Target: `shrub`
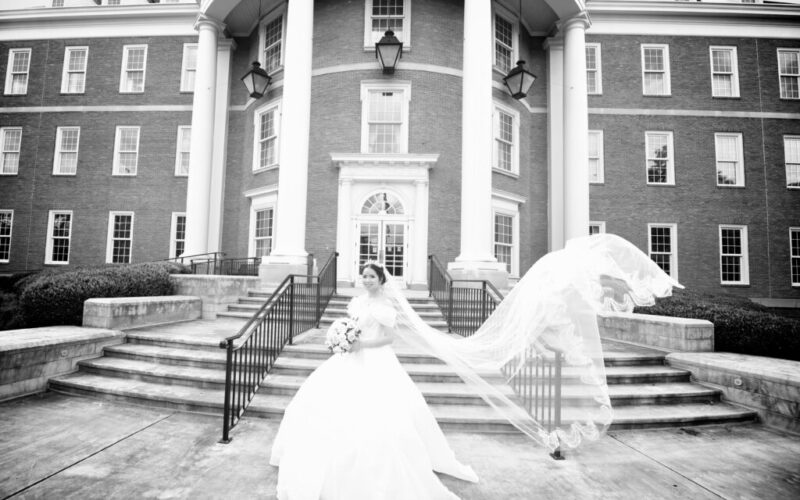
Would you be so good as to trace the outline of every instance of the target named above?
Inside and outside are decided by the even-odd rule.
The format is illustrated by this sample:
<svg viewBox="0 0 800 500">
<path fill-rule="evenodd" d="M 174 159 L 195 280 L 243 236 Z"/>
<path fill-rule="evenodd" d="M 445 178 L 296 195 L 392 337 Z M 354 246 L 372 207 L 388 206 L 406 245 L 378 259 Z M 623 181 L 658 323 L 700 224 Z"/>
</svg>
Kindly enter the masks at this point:
<svg viewBox="0 0 800 500">
<path fill-rule="evenodd" d="M 24 282 L 33 273 L 27 272 L 23 272 L 0 276 L 0 331 L 20 328 L 24 328 L 25 326 L 19 310 L 19 284 Z"/>
<path fill-rule="evenodd" d="M 800 320 L 781 316 L 772 313 L 765 307 L 744 298 L 727 295 L 714 295 L 682 290 L 676 290 L 673 296 L 657 300 L 654 306 L 634 309 L 638 313 L 708 320 L 714 324 L 715 340 L 715 350 L 795 360 L 800 360 Z"/>
<path fill-rule="evenodd" d="M 89 298 L 146 296 L 169 295 L 173 293 L 173 286 L 169 274 L 187 272 L 184 266 L 170 262 L 154 262 L 149 263 L 93 268 L 87 268 L 55 273 L 41 273 L 27 278 L 19 282 L 21 315 L 27 327 L 55 325 L 82 325 L 83 302 Z"/>
</svg>

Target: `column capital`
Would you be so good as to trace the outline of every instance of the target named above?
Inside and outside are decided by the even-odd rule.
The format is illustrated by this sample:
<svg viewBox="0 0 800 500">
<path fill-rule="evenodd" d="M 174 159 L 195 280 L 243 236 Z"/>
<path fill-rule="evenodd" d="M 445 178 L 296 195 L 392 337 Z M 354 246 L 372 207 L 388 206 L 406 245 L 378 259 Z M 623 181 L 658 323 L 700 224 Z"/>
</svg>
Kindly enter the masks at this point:
<svg viewBox="0 0 800 500">
<path fill-rule="evenodd" d="M 199 31 L 202 29 L 206 29 L 210 28 L 215 29 L 217 33 L 221 33 L 225 30 L 226 26 L 224 23 L 214 18 L 207 16 L 203 14 L 199 14 L 195 22 L 194 27 L 195 30 Z"/>
<path fill-rule="evenodd" d="M 592 25 L 590 18 L 589 20 L 588 14 L 584 11 L 572 17 L 562 20 L 557 23 L 557 26 L 560 32 L 566 31 L 570 29 L 581 29 L 585 31 L 587 29 Z"/>
<path fill-rule="evenodd" d="M 552 37 L 546 38 L 542 44 L 542 48 L 545 50 L 563 50 L 564 46 L 564 42 L 562 37 L 558 36 L 559 37 Z"/>
</svg>

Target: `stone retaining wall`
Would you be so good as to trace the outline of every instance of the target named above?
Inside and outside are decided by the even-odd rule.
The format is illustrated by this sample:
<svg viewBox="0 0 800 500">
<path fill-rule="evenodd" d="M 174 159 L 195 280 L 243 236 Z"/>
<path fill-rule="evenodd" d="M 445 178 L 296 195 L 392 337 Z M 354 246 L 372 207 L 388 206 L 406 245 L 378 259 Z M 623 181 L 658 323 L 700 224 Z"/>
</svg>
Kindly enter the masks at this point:
<svg viewBox="0 0 800 500">
<path fill-rule="evenodd" d="M 88 327 L 123 329 L 197 319 L 201 317 L 202 303 L 199 297 L 176 295 L 170 296 L 131 297 L 115 298 L 97 298 L 89 299 L 84 302 L 83 319 L 83 326 Z"/>
<path fill-rule="evenodd" d="M 250 276 L 232 276 L 198 275 L 179 274 L 170 276 L 176 286 L 175 294 L 186 295 L 198 297 L 202 300 L 202 319 L 215 319 L 218 312 L 226 311 L 229 304 L 236 304 L 239 297 L 247 296 L 248 291 L 261 288 L 261 281 L 258 277 Z"/>
<path fill-rule="evenodd" d="M 597 316 L 601 337 L 645 345 L 660 349 L 671 351 L 706 352 L 714 350 L 714 328 L 711 322 L 703 320 L 671 317 L 630 313 L 602 313 Z"/>
</svg>

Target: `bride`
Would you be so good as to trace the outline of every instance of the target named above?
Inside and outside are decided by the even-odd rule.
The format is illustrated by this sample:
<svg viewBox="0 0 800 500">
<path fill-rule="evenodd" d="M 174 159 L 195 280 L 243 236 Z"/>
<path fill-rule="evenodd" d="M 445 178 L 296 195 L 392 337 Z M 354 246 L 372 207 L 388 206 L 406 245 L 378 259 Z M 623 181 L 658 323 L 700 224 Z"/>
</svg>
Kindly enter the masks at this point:
<svg viewBox="0 0 800 500">
<path fill-rule="evenodd" d="M 333 355 L 311 374 L 288 406 L 272 447 L 271 464 L 279 467 L 277 490 L 279 500 L 314 499 L 457 499 L 439 480 L 433 470 L 468 481 L 479 481 L 473 470 L 457 460 L 419 390 L 405 372 L 390 346 L 395 337 L 414 349 L 439 358 L 498 414 L 551 452 L 561 446 L 576 447 L 585 439 L 597 439 L 610 425 L 612 417 L 596 314 L 604 310 L 631 311 L 635 305 L 651 305 L 656 297 L 670 296 L 672 288 L 681 286 L 631 243 L 609 233 L 570 240 L 564 249 L 552 252 L 535 263 L 473 336 L 458 340 L 429 327 L 413 310 L 380 264 L 366 263 L 361 275 L 366 293 L 350 301 L 348 315 L 355 319 L 362 333 L 349 354 Z M 565 396 L 562 411 L 564 421 L 537 421 L 522 395 L 532 394 L 538 378 L 528 376 L 532 363 L 563 359 Z M 518 393 L 511 396 L 493 381 L 501 371 Z"/>
</svg>

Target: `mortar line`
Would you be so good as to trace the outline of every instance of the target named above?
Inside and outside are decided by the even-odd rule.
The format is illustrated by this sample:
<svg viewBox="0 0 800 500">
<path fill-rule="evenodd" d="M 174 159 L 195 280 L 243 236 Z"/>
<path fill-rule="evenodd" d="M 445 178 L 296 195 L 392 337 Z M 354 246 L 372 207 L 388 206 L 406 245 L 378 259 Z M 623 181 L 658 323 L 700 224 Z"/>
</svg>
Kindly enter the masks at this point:
<svg viewBox="0 0 800 500">
<path fill-rule="evenodd" d="M 174 415 L 176 413 L 172 413 L 141 428 L 125 436 L 78 460 L 16 491 L 2 498 L 2 500 L 6 500 L 18 495 L 31 488 L 76 465 L 87 460 L 117 444 L 141 432 L 146 430 L 155 425 L 160 423 Z"/>
</svg>

